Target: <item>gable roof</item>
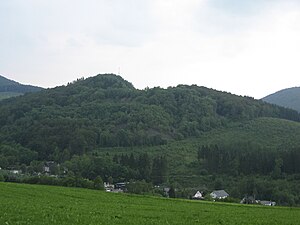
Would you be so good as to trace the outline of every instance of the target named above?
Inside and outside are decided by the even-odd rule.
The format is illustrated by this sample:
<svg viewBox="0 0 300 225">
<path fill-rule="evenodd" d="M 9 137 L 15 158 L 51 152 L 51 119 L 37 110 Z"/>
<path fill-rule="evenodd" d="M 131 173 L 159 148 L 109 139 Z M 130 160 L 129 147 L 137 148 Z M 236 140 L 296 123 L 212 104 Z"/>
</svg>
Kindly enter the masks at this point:
<svg viewBox="0 0 300 225">
<path fill-rule="evenodd" d="M 202 198 L 203 197 L 201 193 L 199 192 L 201 191 L 197 191 L 195 195 L 194 194 L 193 198 Z"/>
<path fill-rule="evenodd" d="M 216 190 L 212 192 L 211 195 L 214 195 L 218 198 L 228 197 L 229 195 L 226 191 L 222 190 Z"/>
</svg>

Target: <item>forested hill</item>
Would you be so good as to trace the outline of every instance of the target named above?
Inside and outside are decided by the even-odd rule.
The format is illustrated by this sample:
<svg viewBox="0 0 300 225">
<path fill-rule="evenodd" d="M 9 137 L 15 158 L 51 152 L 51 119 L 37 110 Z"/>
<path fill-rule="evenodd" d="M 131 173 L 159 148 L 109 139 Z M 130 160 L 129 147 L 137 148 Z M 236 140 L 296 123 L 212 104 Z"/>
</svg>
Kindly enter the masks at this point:
<svg viewBox="0 0 300 225">
<path fill-rule="evenodd" d="M 180 85 L 166 89 L 156 88 L 141 90 L 135 89 L 133 85 L 120 77 L 112 74 L 106 74 L 84 79 L 80 79 L 65 86 L 49 89 L 36 93 L 32 93 L 13 99 L 5 99 L 0 106 L 0 142 L 10 146 L 18 146 L 29 158 L 29 153 L 38 154 L 38 159 L 47 159 L 56 151 L 62 151 L 66 149 L 72 154 L 81 154 L 100 147 L 137 146 L 150 146 L 164 144 L 171 140 L 179 140 L 190 137 L 199 137 L 204 133 L 216 128 L 227 127 L 231 124 L 245 121 L 260 117 L 269 117 L 282 118 L 295 121 L 300 121 L 300 115 L 295 111 L 272 105 L 247 97 L 242 97 L 194 85 L 190 86 Z"/>
<path fill-rule="evenodd" d="M 32 92 L 36 92 L 42 90 L 42 88 L 34 86 L 28 85 L 24 85 L 12 80 L 6 78 L 0 75 L 0 100 L 2 99 L 11 97 L 21 95 L 25 93 Z"/>
<path fill-rule="evenodd" d="M 300 112 L 300 87 L 294 87 L 292 88 L 284 89 L 272 94 L 267 96 L 262 99 L 263 100 L 269 103 L 275 104 L 281 106 L 296 110 L 299 112 Z"/>
</svg>

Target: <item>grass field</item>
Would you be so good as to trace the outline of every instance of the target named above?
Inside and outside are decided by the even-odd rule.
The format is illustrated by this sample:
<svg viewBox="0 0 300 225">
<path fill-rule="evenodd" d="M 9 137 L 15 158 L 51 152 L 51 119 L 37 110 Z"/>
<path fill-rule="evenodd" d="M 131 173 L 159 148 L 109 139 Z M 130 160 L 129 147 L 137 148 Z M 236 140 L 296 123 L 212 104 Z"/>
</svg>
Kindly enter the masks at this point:
<svg viewBox="0 0 300 225">
<path fill-rule="evenodd" d="M 64 225 L 68 224 L 72 225 L 77 224 L 83 225 L 110 224 L 134 225 L 157 224 L 235 224 L 241 225 L 246 224 L 261 224 L 295 225 L 300 224 L 300 209 L 296 208 L 267 207 L 205 202 L 171 199 L 108 193 L 93 190 L 70 188 L 6 183 L 0 182 L 0 224 L 6 225 L 23 224 L 38 225 L 57 224 Z"/>
</svg>

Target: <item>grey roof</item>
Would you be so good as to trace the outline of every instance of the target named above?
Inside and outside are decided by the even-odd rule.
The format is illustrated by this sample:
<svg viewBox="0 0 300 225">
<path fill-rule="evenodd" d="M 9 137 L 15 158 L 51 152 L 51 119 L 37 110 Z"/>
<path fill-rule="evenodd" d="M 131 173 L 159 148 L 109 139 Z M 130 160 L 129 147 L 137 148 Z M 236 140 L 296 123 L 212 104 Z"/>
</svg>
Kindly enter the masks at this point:
<svg viewBox="0 0 300 225">
<path fill-rule="evenodd" d="M 222 190 L 216 190 L 214 191 L 210 194 L 215 194 L 217 198 L 228 197 L 229 195 L 226 191 Z"/>
<path fill-rule="evenodd" d="M 276 205 L 276 202 L 268 201 L 261 201 L 259 202 L 263 205 L 268 205 L 272 206 Z"/>
</svg>

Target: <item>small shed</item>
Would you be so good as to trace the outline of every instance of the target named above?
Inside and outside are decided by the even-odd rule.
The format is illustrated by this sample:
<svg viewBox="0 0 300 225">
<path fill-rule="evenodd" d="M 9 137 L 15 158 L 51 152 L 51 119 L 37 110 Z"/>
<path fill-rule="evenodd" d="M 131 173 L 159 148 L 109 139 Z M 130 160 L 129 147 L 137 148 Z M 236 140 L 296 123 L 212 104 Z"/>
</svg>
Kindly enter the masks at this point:
<svg viewBox="0 0 300 225">
<path fill-rule="evenodd" d="M 257 204 L 258 203 L 258 199 L 257 201 L 254 196 L 246 196 L 239 202 L 242 204 Z"/>
<path fill-rule="evenodd" d="M 199 191 L 198 190 L 192 198 L 193 199 L 197 200 L 201 200 L 204 199 L 203 194 Z"/>
<path fill-rule="evenodd" d="M 260 204 L 266 206 L 275 206 L 276 204 L 276 202 L 270 201 L 260 201 Z"/>
</svg>

